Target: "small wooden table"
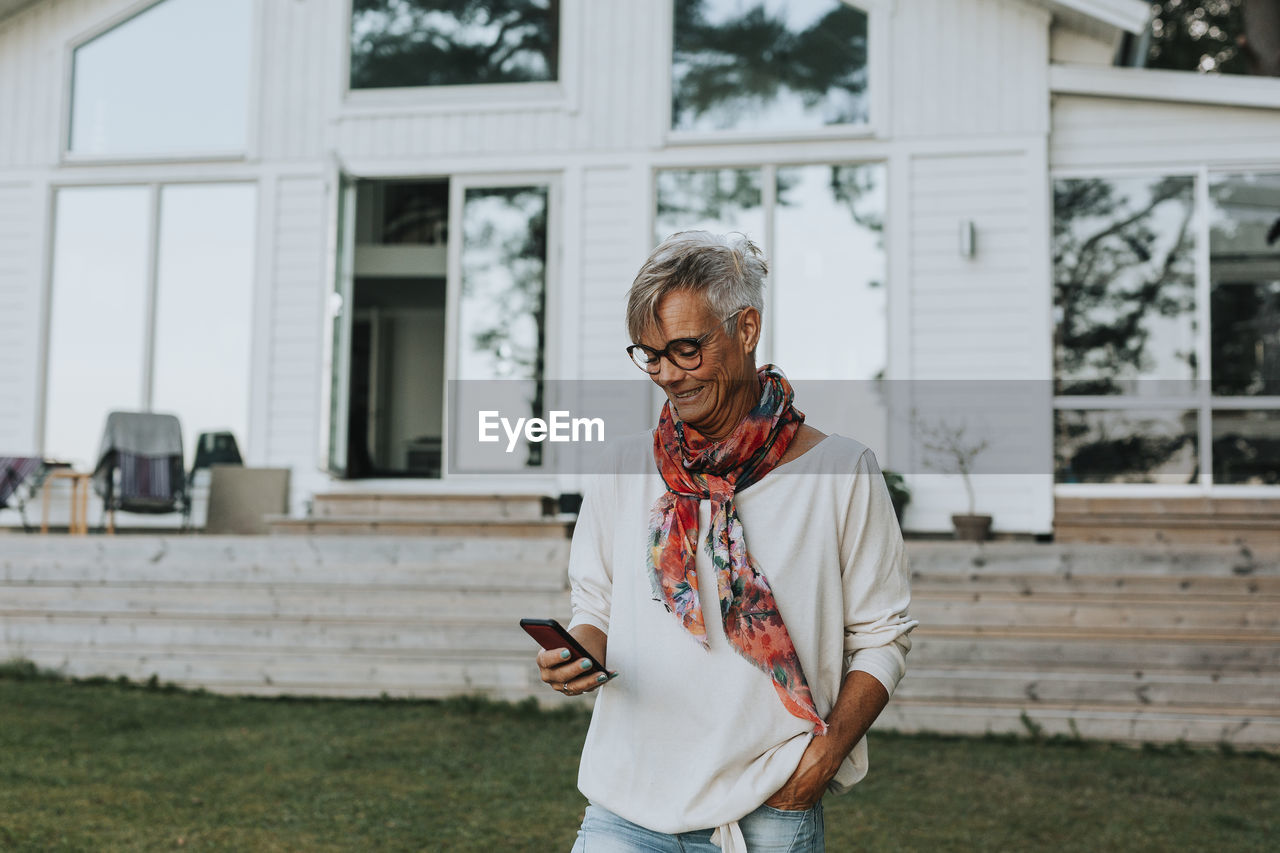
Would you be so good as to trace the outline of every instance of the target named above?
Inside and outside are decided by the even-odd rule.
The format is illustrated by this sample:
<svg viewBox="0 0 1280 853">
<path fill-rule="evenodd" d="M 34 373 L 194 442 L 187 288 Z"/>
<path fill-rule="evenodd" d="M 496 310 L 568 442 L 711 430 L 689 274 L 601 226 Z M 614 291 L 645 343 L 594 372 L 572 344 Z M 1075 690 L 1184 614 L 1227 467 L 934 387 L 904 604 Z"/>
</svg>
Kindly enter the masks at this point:
<svg viewBox="0 0 1280 853">
<path fill-rule="evenodd" d="M 48 525 L 51 489 L 54 481 L 62 479 L 71 481 L 71 509 L 68 530 L 69 534 L 86 535 L 88 530 L 88 499 L 92 477 L 91 473 L 74 471 L 68 468 L 56 468 L 48 474 L 43 488 L 41 533 L 48 534 Z"/>
</svg>

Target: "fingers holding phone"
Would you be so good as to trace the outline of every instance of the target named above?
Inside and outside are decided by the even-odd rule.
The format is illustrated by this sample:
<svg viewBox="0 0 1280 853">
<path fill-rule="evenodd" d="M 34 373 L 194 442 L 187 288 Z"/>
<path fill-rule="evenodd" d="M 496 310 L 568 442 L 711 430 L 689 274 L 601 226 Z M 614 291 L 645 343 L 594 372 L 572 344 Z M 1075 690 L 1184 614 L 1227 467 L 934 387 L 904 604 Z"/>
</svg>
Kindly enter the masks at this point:
<svg viewBox="0 0 1280 853">
<path fill-rule="evenodd" d="M 602 663 L 607 645 L 607 637 L 595 627 L 586 626 L 579 629 L 583 634 L 583 640 L 595 649 L 595 654 L 554 619 L 525 619 L 520 620 L 520 626 L 544 648 L 537 656 L 541 679 L 563 695 L 577 695 L 594 690 L 616 676 L 616 672 L 609 672 Z"/>
<path fill-rule="evenodd" d="M 537 660 L 542 680 L 558 692 L 568 696 L 579 695 L 597 689 L 617 674 L 599 669 L 595 662 L 589 658 L 576 658 L 568 648 L 556 650 L 544 650 L 538 653 Z"/>
</svg>

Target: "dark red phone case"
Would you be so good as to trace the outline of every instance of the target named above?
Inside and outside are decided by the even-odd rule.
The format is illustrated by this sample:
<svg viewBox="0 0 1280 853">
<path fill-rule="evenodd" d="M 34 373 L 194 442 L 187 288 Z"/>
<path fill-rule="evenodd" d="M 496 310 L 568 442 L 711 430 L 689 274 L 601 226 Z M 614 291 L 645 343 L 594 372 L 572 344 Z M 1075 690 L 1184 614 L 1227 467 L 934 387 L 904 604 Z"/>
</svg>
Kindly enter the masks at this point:
<svg viewBox="0 0 1280 853">
<path fill-rule="evenodd" d="M 568 648 L 573 654 L 570 660 L 585 658 L 591 661 L 593 665 L 585 674 L 608 671 L 557 621 L 553 619 L 544 619 L 522 618 L 519 625 L 545 650 L 554 650 Z"/>
</svg>

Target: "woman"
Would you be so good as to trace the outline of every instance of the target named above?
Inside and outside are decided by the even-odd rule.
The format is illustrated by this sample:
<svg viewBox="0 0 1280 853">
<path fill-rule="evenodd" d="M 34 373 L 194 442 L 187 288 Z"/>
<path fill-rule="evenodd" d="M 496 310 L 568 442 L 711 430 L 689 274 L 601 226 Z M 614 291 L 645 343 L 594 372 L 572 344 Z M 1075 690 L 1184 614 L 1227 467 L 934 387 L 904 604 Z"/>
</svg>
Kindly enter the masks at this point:
<svg viewBox="0 0 1280 853">
<path fill-rule="evenodd" d="M 847 790 L 867 773 L 866 733 L 905 671 L 910 593 L 902 537 L 875 456 L 862 443 L 805 425 L 785 376 L 774 366 L 755 367 L 767 269 L 759 250 L 743 236 L 684 231 L 665 240 L 644 263 L 627 296 L 628 354 L 667 395 L 656 431 L 616 443 L 611 474 L 593 479 L 586 492 L 571 547 L 572 635 L 620 677 L 581 675 L 590 664 L 545 651 L 537 657 L 543 681 L 568 696 L 600 689 L 583 752 L 578 783 L 589 803 L 574 851 L 702 850 L 723 853 L 824 850 L 821 796 Z"/>
</svg>

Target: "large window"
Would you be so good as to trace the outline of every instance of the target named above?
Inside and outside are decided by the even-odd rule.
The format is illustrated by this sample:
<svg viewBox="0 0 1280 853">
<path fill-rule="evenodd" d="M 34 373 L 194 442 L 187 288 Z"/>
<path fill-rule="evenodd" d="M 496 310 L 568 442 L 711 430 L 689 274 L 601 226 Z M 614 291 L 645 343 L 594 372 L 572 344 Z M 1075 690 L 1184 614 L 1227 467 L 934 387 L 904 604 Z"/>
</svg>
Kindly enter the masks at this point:
<svg viewBox="0 0 1280 853">
<path fill-rule="evenodd" d="M 797 397 L 811 422 L 882 448 L 886 446 L 887 410 L 880 381 L 886 373 L 888 328 L 884 228 L 886 201 L 885 167 L 881 164 L 821 164 L 662 171 L 658 175 L 655 243 L 677 231 L 697 229 L 721 233 L 740 230 L 764 250 L 770 268 L 762 340 L 756 362 L 773 361 L 796 383 Z"/>
<path fill-rule="evenodd" d="M 68 151 L 78 155 L 125 156 L 239 153 L 246 147 L 253 0 L 165 0 L 74 49 Z"/>
<path fill-rule="evenodd" d="M 175 413 L 181 421 L 190 458 L 197 432 L 230 429 L 244 447 L 248 429 L 255 189 L 250 183 L 61 189 L 57 196 L 50 329 L 44 454 L 93 468 L 99 440 L 109 410 L 151 410 Z"/>
<path fill-rule="evenodd" d="M 499 3 L 476 0 L 352 0 L 350 51 L 350 88 L 358 89 L 551 81 L 558 79 L 559 29 L 559 0 L 503 0 Z"/>
<path fill-rule="evenodd" d="M 834 125 L 860 125 L 869 122 L 868 73 L 868 14 L 843 0 L 674 0 L 671 127 L 679 131 L 802 131 Z"/>
<path fill-rule="evenodd" d="M 697 170 L 676 170 L 659 172 L 655 243 L 677 231 L 697 229 L 720 233 L 740 231 L 760 245 L 769 261 L 771 294 L 765 325 L 772 357 L 793 377 L 811 379 L 869 380 L 883 378 L 887 357 L 887 325 L 886 262 L 883 243 L 885 200 L 885 170 L 881 164 L 831 164 Z"/>
<path fill-rule="evenodd" d="M 513 412 L 525 417 L 545 417 L 546 301 L 549 189 L 544 185 L 513 187 L 469 187 L 463 192 L 460 301 L 458 317 L 457 384 L 459 411 L 474 411 L 481 408 Z M 525 441 L 523 452 L 502 460 L 509 472 L 543 466 L 544 444 Z M 470 463 L 466 442 L 458 441 L 454 449 L 454 462 L 464 471 Z M 485 406 L 468 404 L 481 398 L 489 400 Z M 490 465 L 495 456 L 486 456 Z"/>
<path fill-rule="evenodd" d="M 1055 182 L 1054 262 L 1055 266 L 1057 477 L 1058 482 L 1201 484 L 1280 484 L 1280 253 L 1280 173 L 1204 174 L 1173 176 L 1061 179 Z M 1196 198 L 1207 199 L 1207 210 L 1198 209 Z"/>
</svg>

